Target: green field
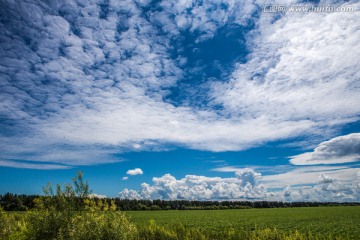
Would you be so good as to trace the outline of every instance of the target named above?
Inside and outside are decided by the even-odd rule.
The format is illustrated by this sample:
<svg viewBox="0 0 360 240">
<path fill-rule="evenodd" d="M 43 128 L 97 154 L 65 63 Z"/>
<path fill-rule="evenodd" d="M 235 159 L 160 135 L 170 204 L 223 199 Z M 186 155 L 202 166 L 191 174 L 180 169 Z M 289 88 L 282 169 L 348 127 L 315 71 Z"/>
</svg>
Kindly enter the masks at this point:
<svg viewBox="0 0 360 240">
<path fill-rule="evenodd" d="M 208 211 L 204 210 L 172 211 L 137 211 L 125 212 L 130 219 L 130 221 L 134 223 L 140 228 L 147 226 L 150 220 L 155 220 L 158 226 L 163 226 L 167 229 L 172 229 L 180 224 L 190 228 L 196 228 L 203 232 L 210 234 L 216 232 L 234 229 L 238 231 L 252 232 L 254 229 L 275 228 L 282 232 L 290 233 L 297 230 L 303 234 L 309 234 L 319 238 L 332 236 L 333 239 L 360 239 L 360 206 L 348 206 L 346 207 L 318 207 L 296 208 L 256 209 L 230 210 L 216 210 Z"/>
</svg>

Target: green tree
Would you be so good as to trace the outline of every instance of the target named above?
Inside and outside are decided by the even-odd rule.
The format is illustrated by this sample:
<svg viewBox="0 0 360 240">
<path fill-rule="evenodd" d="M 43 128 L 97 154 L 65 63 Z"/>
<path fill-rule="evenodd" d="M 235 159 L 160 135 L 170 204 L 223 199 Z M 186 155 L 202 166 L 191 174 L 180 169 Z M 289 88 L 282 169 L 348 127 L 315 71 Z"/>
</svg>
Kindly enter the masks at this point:
<svg viewBox="0 0 360 240">
<path fill-rule="evenodd" d="M 26 239 L 59 240 L 66 240 L 105 239 L 137 239 L 137 230 L 135 226 L 129 222 L 123 213 L 118 211 L 114 201 L 110 201 L 110 205 L 106 200 L 88 198 L 91 191 L 88 182 L 83 179 L 83 173 L 79 171 L 73 179 L 73 185 L 69 184 L 62 188 L 58 183 L 54 192 L 53 185 L 48 184 L 43 188 L 44 192 L 44 196 L 36 199 L 36 208 L 28 213 L 28 223 L 26 233 Z"/>
<path fill-rule="evenodd" d="M 87 198 L 92 192 L 92 190 L 90 190 L 89 185 L 87 179 L 85 182 L 83 179 L 83 173 L 80 171 L 78 171 L 76 176 L 73 178 L 73 182 L 75 187 L 75 192 L 76 196 L 77 196 L 81 198 Z"/>
</svg>

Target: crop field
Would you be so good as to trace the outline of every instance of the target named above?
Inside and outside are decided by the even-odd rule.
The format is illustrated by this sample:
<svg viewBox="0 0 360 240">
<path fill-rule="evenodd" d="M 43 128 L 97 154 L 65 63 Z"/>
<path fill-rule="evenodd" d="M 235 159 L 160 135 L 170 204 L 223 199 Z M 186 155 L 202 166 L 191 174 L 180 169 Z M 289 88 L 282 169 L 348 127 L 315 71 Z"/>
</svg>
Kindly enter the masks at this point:
<svg viewBox="0 0 360 240">
<path fill-rule="evenodd" d="M 126 214 L 135 225 L 139 228 L 146 227 L 152 219 L 157 225 L 162 226 L 166 229 L 171 229 L 175 228 L 180 224 L 188 228 L 193 228 L 205 233 L 216 236 L 216 232 L 235 231 L 250 232 L 259 229 L 276 229 L 281 232 L 286 233 L 293 233 L 297 231 L 302 234 L 320 239 L 360 239 L 360 206 L 348 206 L 346 207 L 317 207 L 295 208 L 257 209 L 227 210 L 216 210 L 208 211 L 204 210 L 172 211 L 136 211 L 126 212 Z"/>
<path fill-rule="evenodd" d="M 0 211 L 0 239 L 40 239 L 44 240 L 49 239 L 113 239 L 140 240 L 144 239 L 151 240 L 208 240 L 212 239 L 233 240 L 267 240 L 271 239 L 278 240 L 325 240 L 360 239 L 360 206 L 324 207 L 282 208 L 260 209 L 216 210 L 191 210 L 147 211 L 128 211 L 124 212 L 108 210 L 101 211 L 93 202 L 89 210 L 81 211 L 36 210 L 24 212 L 6 212 Z"/>
</svg>

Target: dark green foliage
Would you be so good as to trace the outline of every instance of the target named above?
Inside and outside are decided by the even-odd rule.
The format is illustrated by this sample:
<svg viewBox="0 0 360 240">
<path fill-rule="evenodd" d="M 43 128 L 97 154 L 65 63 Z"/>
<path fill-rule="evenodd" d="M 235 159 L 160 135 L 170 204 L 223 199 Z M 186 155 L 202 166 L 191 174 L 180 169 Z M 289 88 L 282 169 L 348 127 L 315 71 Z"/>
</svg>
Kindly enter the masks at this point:
<svg viewBox="0 0 360 240">
<path fill-rule="evenodd" d="M 238 209 L 261 208 L 279 208 L 302 207 L 331 206 L 355 206 L 360 205 L 360 203 L 345 203 L 323 202 L 278 202 L 258 201 L 254 202 L 246 201 L 199 201 L 177 200 L 139 200 L 119 199 L 115 199 L 116 204 L 119 209 L 126 211 L 151 210 L 157 209 L 160 210 L 213 210 Z"/>
<path fill-rule="evenodd" d="M 118 209 L 126 211 L 161 210 L 208 210 L 231 209 L 267 208 L 279 208 L 302 207 L 331 206 L 355 206 L 360 205 L 360 203 L 353 202 L 347 203 L 323 202 L 278 202 L 258 201 L 254 202 L 246 201 L 199 201 L 177 200 L 132 200 L 126 199 L 112 198 L 107 200 L 109 204 L 111 200 L 114 200 L 118 208 Z M 79 209 L 83 208 L 83 196 L 87 196 L 90 192 L 87 182 L 83 183 L 82 176 L 77 181 L 77 185 L 82 187 L 75 190 L 73 186 L 69 184 L 65 185 L 62 189 L 60 185 L 57 184 L 54 192 L 53 187 L 50 183 L 43 189 L 47 196 L 55 196 L 60 189 L 64 197 L 69 197 L 74 201 L 73 203 L 75 208 Z M 41 196 L 29 195 L 19 195 L 8 193 L 0 197 L 0 205 L 7 211 L 21 211 L 34 208 L 34 199 Z"/>
<path fill-rule="evenodd" d="M 33 204 L 31 203 L 34 198 L 35 197 L 24 195 L 20 195 L 9 193 L 4 194 L 6 195 L 0 196 L 0 203 L 2 208 L 7 211 L 24 211 L 28 209 L 29 207 L 33 207 Z"/>
</svg>

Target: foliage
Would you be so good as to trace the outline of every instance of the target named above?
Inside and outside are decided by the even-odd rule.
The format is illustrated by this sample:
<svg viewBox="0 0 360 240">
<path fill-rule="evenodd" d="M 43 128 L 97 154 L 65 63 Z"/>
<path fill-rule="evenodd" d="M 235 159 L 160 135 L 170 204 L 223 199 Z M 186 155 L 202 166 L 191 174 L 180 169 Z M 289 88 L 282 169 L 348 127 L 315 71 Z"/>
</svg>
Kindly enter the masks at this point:
<svg viewBox="0 0 360 240">
<path fill-rule="evenodd" d="M 7 193 L 2 196 L 0 196 L 0 206 L 6 211 L 24 211 L 28 209 L 28 208 L 32 208 L 33 206 L 32 202 L 35 197 L 36 196 L 20 195 L 9 193 Z"/>
<path fill-rule="evenodd" d="M 10 214 L 6 212 L 5 213 L 1 207 L 0 208 L 0 239 L 9 240 L 15 239 L 18 240 L 25 239 L 25 235 L 24 234 L 27 229 L 26 228 L 26 220 L 25 222 L 26 216 L 23 215 L 25 214 L 16 213 L 12 213 Z"/>
<path fill-rule="evenodd" d="M 289 202 L 267 201 L 253 201 L 255 202 L 247 201 L 200 201 L 178 200 L 146 200 L 124 199 L 115 199 L 117 206 L 122 210 L 128 211 L 133 210 L 200 210 L 214 210 L 237 209 L 264 208 L 280 208 L 303 207 L 330 206 L 353 206 L 360 205 L 360 203 L 355 202 L 347 203 L 325 202 Z"/>
<path fill-rule="evenodd" d="M 126 211 L 159 210 L 214 210 L 237 209 L 264 208 L 280 208 L 303 207 L 330 206 L 353 206 L 360 205 L 359 202 L 340 203 L 332 202 L 278 202 L 258 201 L 254 202 L 248 201 L 199 201 L 177 200 L 144 200 L 109 198 L 107 200 L 109 205 L 111 200 L 115 201 L 115 203 L 118 209 Z M 72 199 L 73 201 L 74 208 L 79 209 L 84 208 L 83 200 L 91 191 L 86 181 L 83 180 L 81 175 L 81 179 L 77 178 L 74 186 L 70 184 L 65 185 L 63 188 L 59 185 L 57 185 L 54 191 L 53 186 L 49 183 L 43 189 L 46 196 L 56 196 L 60 190 L 65 198 Z M 40 196 L 30 195 L 19 195 L 8 193 L 4 195 L 0 196 L 0 205 L 7 211 L 23 211 L 35 208 L 34 199 L 41 197 Z"/>
<path fill-rule="evenodd" d="M 30 212 L 27 235 L 27 239 L 60 239 L 72 239 L 76 240 L 89 239 L 134 239 L 136 236 L 136 227 L 130 223 L 122 212 L 115 211 L 114 206 L 108 206 L 101 201 L 102 204 L 96 204 L 95 200 L 88 198 L 86 210 L 82 211 L 76 211 L 69 213 L 64 211 L 52 210 L 43 210 Z"/>
<path fill-rule="evenodd" d="M 83 180 L 83 174 L 80 170 L 73 179 L 73 185 L 67 184 L 62 188 L 60 184 L 57 184 L 54 192 L 53 185 L 49 183 L 43 188 L 44 196 L 35 199 L 35 207 L 38 209 L 44 209 L 62 211 L 72 211 L 81 210 L 85 207 L 84 203 L 84 199 L 88 198 L 91 191 L 88 182 Z"/>
<path fill-rule="evenodd" d="M 87 182 L 83 181 L 83 176 L 80 171 L 73 180 L 74 187 L 68 183 L 64 188 L 57 184 L 54 192 L 53 186 L 49 183 L 43 188 L 44 196 L 34 199 L 35 208 L 23 214 L 16 213 L 10 214 L 6 212 L 0 211 L 0 239 L 53 240 L 79 240 L 92 239 L 97 240 L 116 239 L 133 239 L 137 238 L 137 231 L 135 226 L 129 222 L 123 213 L 118 211 L 114 201 L 110 201 L 99 199 L 90 199 L 87 195 L 91 192 Z"/>
<path fill-rule="evenodd" d="M 135 239 L 137 236 L 137 230 L 135 225 L 131 224 L 125 216 L 120 212 L 103 212 L 97 211 L 95 212 L 85 212 L 81 214 L 76 214 L 76 216 L 72 219 L 69 234 L 70 238 L 76 240 L 99 239 L 130 239 Z"/>
<path fill-rule="evenodd" d="M 75 188 L 75 192 L 74 190 L 75 195 L 81 198 L 85 198 L 89 196 L 89 195 L 92 191 L 91 189 L 90 191 L 89 185 L 87 181 L 87 179 L 84 183 L 83 176 L 83 174 L 80 170 L 74 178 L 73 177 L 73 181 Z M 72 192 L 72 189 L 70 185 L 69 187 L 69 191 Z"/>
</svg>

